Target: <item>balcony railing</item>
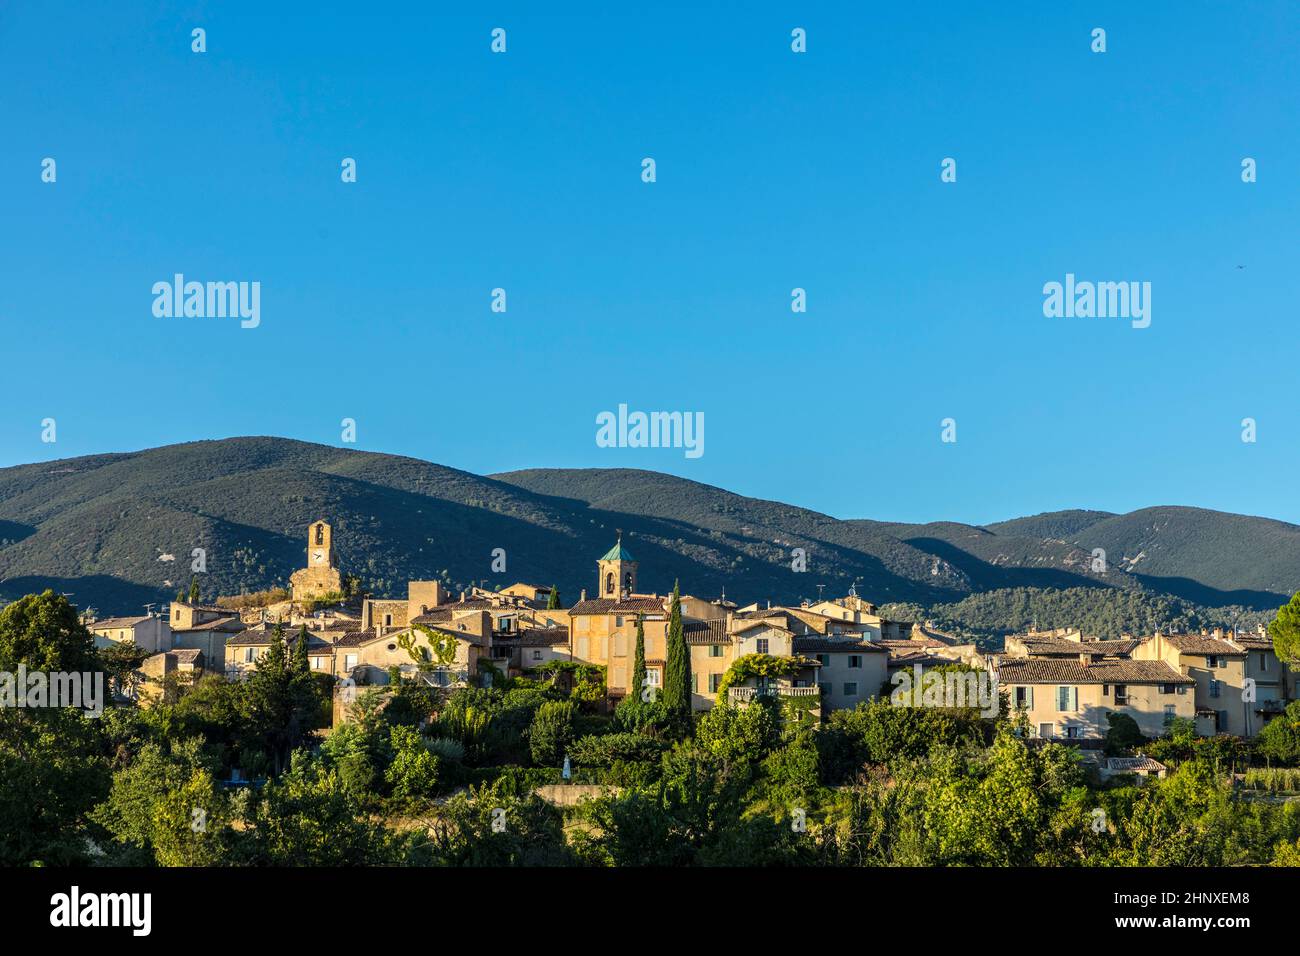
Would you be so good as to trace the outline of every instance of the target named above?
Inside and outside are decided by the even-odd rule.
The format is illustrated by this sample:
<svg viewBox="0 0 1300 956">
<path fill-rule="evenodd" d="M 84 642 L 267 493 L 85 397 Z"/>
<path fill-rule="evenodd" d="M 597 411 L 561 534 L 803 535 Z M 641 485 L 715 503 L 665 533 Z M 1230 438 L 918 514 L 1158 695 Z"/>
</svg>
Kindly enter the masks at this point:
<svg viewBox="0 0 1300 956">
<path fill-rule="evenodd" d="M 821 692 L 818 687 L 781 687 L 764 689 L 742 686 L 728 688 L 728 694 L 729 700 L 736 703 L 748 703 L 760 696 L 795 697 L 819 697 Z"/>
</svg>

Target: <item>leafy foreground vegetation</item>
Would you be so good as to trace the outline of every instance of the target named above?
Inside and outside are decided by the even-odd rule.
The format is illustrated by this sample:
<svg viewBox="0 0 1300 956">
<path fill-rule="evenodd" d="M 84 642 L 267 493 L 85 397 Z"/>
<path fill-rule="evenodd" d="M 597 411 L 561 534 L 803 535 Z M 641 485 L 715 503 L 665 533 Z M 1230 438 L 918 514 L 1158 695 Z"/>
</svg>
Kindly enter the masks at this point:
<svg viewBox="0 0 1300 956">
<path fill-rule="evenodd" d="M 1186 725 L 1143 747 L 1174 768 L 1163 781 L 1095 780 L 1071 747 L 1028 744 L 1022 727 L 964 710 L 898 708 L 881 701 L 838 713 L 816 728 L 806 712 L 768 701 L 689 717 L 662 701 L 627 700 L 612 716 L 598 711 L 604 675 L 587 665 L 553 664 L 531 676 L 449 693 L 410 684 L 360 694 L 350 722 L 321 737 L 331 688 L 277 640 L 248 682 L 204 679 L 151 709 L 111 708 L 96 720 L 68 711 L 0 711 L 0 862 L 11 865 L 87 863 L 174 866 L 359 865 L 513 866 L 528 865 L 1300 865 L 1300 804 L 1285 795 L 1294 773 L 1254 774 L 1250 789 L 1233 786 L 1233 771 L 1297 766 L 1300 761 L 1300 703 L 1272 722 L 1257 742 L 1195 738 Z M 96 662 L 93 644 L 64 599 L 48 592 L 0 611 L 0 666 L 76 670 Z M 536 792 L 551 785 L 591 784 L 592 798 L 560 808 Z M 1120 751 L 1134 743 L 1131 729 L 1117 722 L 1111 744 Z M 559 766 L 567 754 L 573 778 L 563 784 Z M 226 785 L 237 769 L 252 785 Z"/>
</svg>

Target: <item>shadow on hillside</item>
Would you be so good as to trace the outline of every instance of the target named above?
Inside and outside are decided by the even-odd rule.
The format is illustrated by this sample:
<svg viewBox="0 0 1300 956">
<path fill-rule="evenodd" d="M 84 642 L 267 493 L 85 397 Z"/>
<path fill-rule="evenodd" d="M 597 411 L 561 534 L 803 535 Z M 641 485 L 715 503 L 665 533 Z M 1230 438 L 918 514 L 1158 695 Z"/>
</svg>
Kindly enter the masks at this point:
<svg viewBox="0 0 1300 956">
<path fill-rule="evenodd" d="M 30 575 L 0 580 L 0 601 L 11 602 L 30 594 L 39 594 L 48 589 L 66 595 L 71 603 L 82 611 L 93 608 L 101 613 L 119 613 L 125 611 L 143 611 L 144 606 L 151 603 L 157 605 L 170 599 L 166 591 L 107 575 L 89 575 L 78 577 L 50 577 Z"/>
<path fill-rule="evenodd" d="M 1094 587 L 1100 588 L 1115 587 L 1120 581 L 1104 581 L 1092 576 L 1057 568 L 1030 568 L 992 564 L 942 539 L 930 538 L 906 538 L 905 543 L 943 559 L 968 576 L 977 591 L 1018 587 L 1051 588 Z"/>
<path fill-rule="evenodd" d="M 1191 579 L 1180 577 L 1162 577 L 1134 574 L 1133 576 L 1147 589 L 1173 595 L 1198 604 L 1211 607 L 1238 605 L 1260 611 L 1274 610 L 1289 601 L 1291 596 L 1267 591 L 1246 589 L 1228 590 L 1217 589 Z M 1300 581 L 1296 586 L 1300 590 Z"/>
<path fill-rule="evenodd" d="M 37 529 L 32 526 L 16 522 L 0 519 L 0 548 L 19 542 L 35 534 Z"/>
</svg>

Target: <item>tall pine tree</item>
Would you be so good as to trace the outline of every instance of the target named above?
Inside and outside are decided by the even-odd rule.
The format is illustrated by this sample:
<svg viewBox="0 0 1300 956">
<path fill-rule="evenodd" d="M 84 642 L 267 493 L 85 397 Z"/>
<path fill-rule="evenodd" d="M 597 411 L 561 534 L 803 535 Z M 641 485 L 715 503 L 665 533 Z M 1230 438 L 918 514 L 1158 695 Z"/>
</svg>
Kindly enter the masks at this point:
<svg viewBox="0 0 1300 956">
<path fill-rule="evenodd" d="M 560 595 L 556 587 L 552 585 L 550 592 L 547 605 L 547 609 L 560 609 Z"/>
<path fill-rule="evenodd" d="M 665 662 L 665 678 L 662 699 L 668 714 L 675 717 L 689 717 L 691 710 L 692 689 L 689 651 L 685 638 L 681 610 L 679 584 L 675 582 L 671 602 Z"/>
<path fill-rule="evenodd" d="M 189 599 L 188 603 L 193 604 L 198 604 L 200 600 L 200 588 L 197 576 L 192 576 L 189 592 Z"/>
</svg>

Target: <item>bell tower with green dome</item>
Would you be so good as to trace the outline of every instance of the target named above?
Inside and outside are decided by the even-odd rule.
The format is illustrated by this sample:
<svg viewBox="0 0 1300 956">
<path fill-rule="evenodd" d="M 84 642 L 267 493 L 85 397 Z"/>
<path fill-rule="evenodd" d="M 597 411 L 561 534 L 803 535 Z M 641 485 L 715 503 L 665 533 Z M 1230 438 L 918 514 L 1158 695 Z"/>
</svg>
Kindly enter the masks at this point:
<svg viewBox="0 0 1300 956">
<path fill-rule="evenodd" d="M 617 543 L 598 562 L 598 597 L 617 600 L 636 591 L 637 563 L 627 548 L 622 545 L 620 531 Z"/>
</svg>

